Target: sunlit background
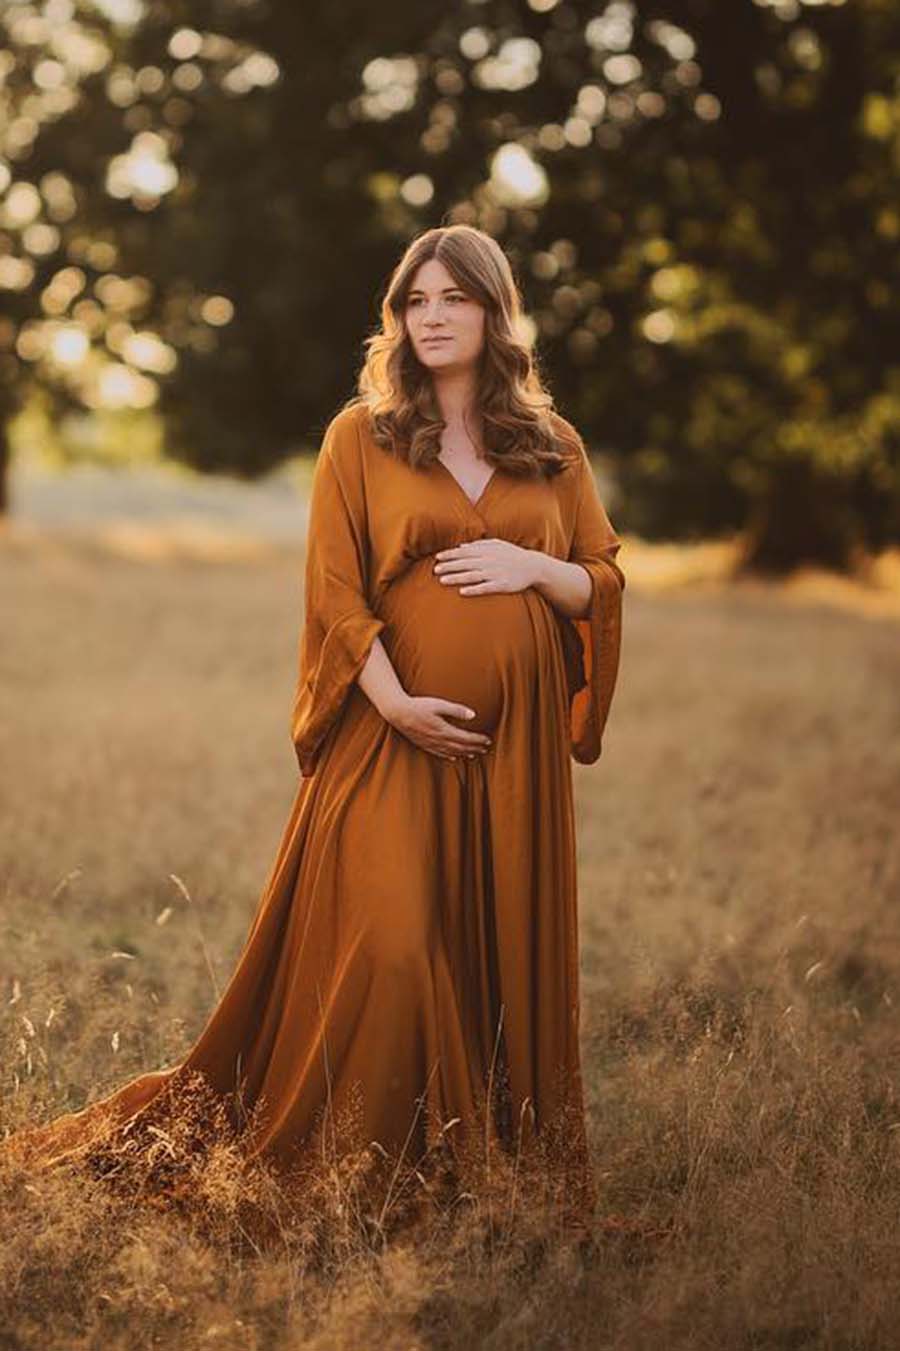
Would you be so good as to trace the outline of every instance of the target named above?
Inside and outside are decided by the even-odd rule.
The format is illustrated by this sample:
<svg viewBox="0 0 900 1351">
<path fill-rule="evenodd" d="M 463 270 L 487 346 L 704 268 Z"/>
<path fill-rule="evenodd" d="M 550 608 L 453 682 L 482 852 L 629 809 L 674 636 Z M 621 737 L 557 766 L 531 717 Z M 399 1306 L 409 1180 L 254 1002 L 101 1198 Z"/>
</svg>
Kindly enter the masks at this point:
<svg viewBox="0 0 900 1351">
<path fill-rule="evenodd" d="M 89 516 L 94 493 L 114 493 L 103 467 L 179 465 L 249 483 L 300 463 L 353 385 L 364 337 L 376 322 L 381 286 L 410 236 L 427 225 L 465 220 L 492 232 L 509 252 L 526 296 L 529 331 L 558 402 L 595 452 L 618 529 L 646 541 L 735 541 L 734 564 L 778 574 L 808 563 L 866 576 L 900 535 L 900 378 L 898 318 L 899 9 L 885 0 L 661 0 L 657 3 L 471 0 L 447 3 L 271 5 L 257 0 L 207 0 L 187 6 L 165 0 L 7 0 L 0 13 L 0 443 L 4 506 L 14 520 L 64 518 L 66 481 L 47 479 L 47 465 L 94 465 L 94 477 L 69 476 L 72 514 Z M 164 481 L 151 473 L 137 486 L 114 479 L 130 501 Z"/>
</svg>

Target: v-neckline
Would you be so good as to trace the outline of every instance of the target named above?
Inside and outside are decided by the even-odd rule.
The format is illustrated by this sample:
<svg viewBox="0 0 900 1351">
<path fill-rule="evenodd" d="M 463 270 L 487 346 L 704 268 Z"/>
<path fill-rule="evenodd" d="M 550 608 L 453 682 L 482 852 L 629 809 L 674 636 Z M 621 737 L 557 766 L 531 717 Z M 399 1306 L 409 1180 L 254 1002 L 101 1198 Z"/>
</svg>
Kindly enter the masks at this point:
<svg viewBox="0 0 900 1351">
<path fill-rule="evenodd" d="M 477 498 L 472 499 L 446 464 L 437 457 L 434 462 L 450 477 L 461 495 L 471 509 L 476 510 L 483 501 L 497 474 L 496 465 Z"/>
</svg>

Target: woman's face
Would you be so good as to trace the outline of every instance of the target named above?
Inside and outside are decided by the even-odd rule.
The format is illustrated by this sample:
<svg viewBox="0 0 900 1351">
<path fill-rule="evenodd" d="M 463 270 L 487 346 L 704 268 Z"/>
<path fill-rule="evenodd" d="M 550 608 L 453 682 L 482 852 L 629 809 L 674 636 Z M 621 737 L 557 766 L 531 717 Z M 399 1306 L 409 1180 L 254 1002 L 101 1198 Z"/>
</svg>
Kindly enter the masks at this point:
<svg viewBox="0 0 900 1351">
<path fill-rule="evenodd" d="M 483 347 L 485 314 L 484 307 L 460 287 L 443 264 L 434 258 L 422 264 L 414 274 L 408 296 L 404 315 L 408 333 L 416 356 L 423 365 L 435 372 L 454 371 L 474 366 Z"/>
</svg>

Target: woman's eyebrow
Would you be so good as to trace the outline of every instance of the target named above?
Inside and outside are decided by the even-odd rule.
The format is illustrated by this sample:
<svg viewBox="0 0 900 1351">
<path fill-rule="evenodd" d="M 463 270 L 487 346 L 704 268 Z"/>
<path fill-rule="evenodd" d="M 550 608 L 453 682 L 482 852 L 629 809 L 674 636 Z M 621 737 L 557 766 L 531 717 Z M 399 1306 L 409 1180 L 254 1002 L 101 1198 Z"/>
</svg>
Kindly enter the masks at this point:
<svg viewBox="0 0 900 1351">
<path fill-rule="evenodd" d="M 450 286 L 442 288 L 441 294 L 451 291 L 460 291 L 463 289 L 458 286 Z M 411 288 L 408 295 L 422 294 L 426 293 L 419 288 Z"/>
</svg>

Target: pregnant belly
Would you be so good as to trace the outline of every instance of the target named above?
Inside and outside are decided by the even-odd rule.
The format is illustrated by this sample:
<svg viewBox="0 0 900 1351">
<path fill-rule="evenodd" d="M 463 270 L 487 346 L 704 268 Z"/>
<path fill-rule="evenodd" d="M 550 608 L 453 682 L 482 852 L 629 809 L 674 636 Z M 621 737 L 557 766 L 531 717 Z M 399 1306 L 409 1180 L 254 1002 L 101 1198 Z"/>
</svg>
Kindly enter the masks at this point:
<svg viewBox="0 0 900 1351">
<path fill-rule="evenodd" d="M 458 584 L 442 583 L 433 572 L 435 558 L 431 554 L 415 561 L 387 590 L 378 609 L 389 627 L 380 635 L 406 693 L 439 697 L 469 706 L 477 715 L 463 725 L 490 734 L 496 727 L 509 693 L 518 679 L 528 680 L 535 667 L 534 632 L 524 592 L 459 595 Z"/>
</svg>

